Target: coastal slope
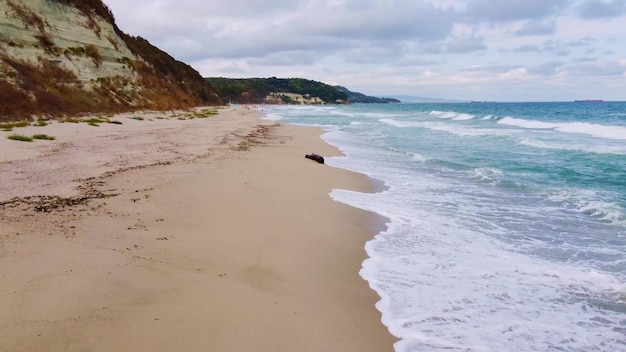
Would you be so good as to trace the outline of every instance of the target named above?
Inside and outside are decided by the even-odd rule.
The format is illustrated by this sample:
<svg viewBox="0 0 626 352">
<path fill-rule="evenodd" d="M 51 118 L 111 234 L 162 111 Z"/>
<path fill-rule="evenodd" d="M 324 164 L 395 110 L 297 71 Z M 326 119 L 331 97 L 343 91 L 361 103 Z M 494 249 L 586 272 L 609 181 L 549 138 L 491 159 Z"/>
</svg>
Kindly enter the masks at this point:
<svg viewBox="0 0 626 352">
<path fill-rule="evenodd" d="M 75 0 L 7 0 L 0 2 L 0 99 L 0 120 L 30 119 L 33 114 L 42 117 L 89 113 L 131 111 L 143 109 L 164 110 L 205 105 L 223 105 L 223 101 L 215 89 L 201 77 L 199 73 L 188 65 L 178 61 L 140 37 L 127 35 L 118 28 L 110 11 L 100 0 L 81 1 Z"/>
</svg>

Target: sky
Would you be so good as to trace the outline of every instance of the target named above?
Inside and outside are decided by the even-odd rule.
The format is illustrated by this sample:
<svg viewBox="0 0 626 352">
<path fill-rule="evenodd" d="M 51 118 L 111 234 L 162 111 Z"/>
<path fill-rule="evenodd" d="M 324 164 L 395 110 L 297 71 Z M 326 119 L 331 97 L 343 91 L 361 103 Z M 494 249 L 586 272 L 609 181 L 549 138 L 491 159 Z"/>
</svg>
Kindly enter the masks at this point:
<svg viewBox="0 0 626 352">
<path fill-rule="evenodd" d="M 577 99 L 598 99 L 626 101 L 626 0 L 283 0 L 103 0 L 113 13 L 119 28 L 130 35 L 143 37 L 178 60 L 190 65 L 205 77 L 249 78 L 253 77 L 304 78 L 346 87 L 350 90 L 381 97 L 404 95 L 445 99 L 500 101 L 571 101 Z"/>
</svg>

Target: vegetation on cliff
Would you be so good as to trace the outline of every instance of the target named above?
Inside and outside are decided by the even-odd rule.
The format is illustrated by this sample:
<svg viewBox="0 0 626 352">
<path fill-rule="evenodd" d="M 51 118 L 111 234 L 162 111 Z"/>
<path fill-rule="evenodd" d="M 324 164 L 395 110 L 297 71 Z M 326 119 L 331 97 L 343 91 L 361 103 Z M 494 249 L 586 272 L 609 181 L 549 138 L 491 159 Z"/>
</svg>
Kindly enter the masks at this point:
<svg viewBox="0 0 626 352">
<path fill-rule="evenodd" d="M 101 0 L 32 0 L 24 1 L 8 0 L 1 5 L 4 18 L 0 22 L 0 120 L 12 120 L 28 118 L 33 115 L 46 116 L 74 115 L 87 113 L 118 112 L 145 109 L 158 110 L 181 109 L 202 105 L 223 105 L 224 101 L 216 90 L 196 71 L 188 65 L 178 61 L 140 37 L 133 37 L 122 32 L 115 23 L 113 14 Z M 79 38 L 67 38 L 68 33 L 81 33 Z M 59 32 L 59 26 L 65 26 L 65 31 Z"/>
<path fill-rule="evenodd" d="M 152 45 L 146 40 L 140 37 L 132 37 L 120 31 L 120 36 L 126 43 L 131 51 L 143 59 L 148 65 L 144 64 L 140 61 L 134 63 L 134 68 L 139 71 L 144 88 L 144 94 L 148 90 L 147 102 L 156 103 L 156 100 L 160 100 L 160 110 L 176 108 L 192 107 L 202 105 L 225 105 L 224 101 L 217 90 L 208 83 L 204 79 L 197 71 L 187 64 L 176 60 L 167 53 Z"/>
<path fill-rule="evenodd" d="M 321 103 L 328 104 L 347 103 L 348 99 L 347 95 L 331 86 L 320 82 L 299 78 L 289 78 L 283 79 L 274 77 L 266 78 L 232 79 L 230 78 L 213 77 L 205 79 L 216 88 L 225 100 L 235 103 L 252 103 L 256 104 L 268 102 L 266 98 L 271 97 L 278 97 L 279 101 L 271 101 L 275 103 L 282 103 L 287 104 L 292 103 L 293 98 L 288 94 L 280 94 L 287 93 L 300 95 L 306 97 L 315 97 L 320 99 Z"/>
<path fill-rule="evenodd" d="M 342 86 L 331 86 L 320 82 L 299 78 L 280 79 L 275 77 L 267 78 L 233 79 L 213 77 L 207 79 L 219 92 L 225 100 L 235 103 L 247 103 L 258 104 L 262 103 L 279 104 L 313 104 L 378 103 L 400 103 L 398 99 L 373 97 L 357 92 L 353 92 Z"/>
<path fill-rule="evenodd" d="M 391 98 L 368 96 L 364 94 L 357 92 L 353 92 L 344 87 L 340 86 L 335 86 L 335 88 L 345 93 L 351 103 L 400 103 L 401 101 L 397 99 Z"/>
</svg>

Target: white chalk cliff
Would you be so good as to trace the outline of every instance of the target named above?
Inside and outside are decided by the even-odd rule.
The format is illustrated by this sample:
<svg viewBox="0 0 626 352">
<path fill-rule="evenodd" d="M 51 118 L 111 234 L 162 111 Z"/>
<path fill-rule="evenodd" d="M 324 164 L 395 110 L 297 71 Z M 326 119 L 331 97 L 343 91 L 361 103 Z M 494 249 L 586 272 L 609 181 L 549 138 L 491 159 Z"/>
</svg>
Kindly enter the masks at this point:
<svg viewBox="0 0 626 352">
<path fill-rule="evenodd" d="M 11 104 L 0 108 L 0 120 L 5 116 L 13 117 L 31 114 L 45 114 L 80 113 L 97 110 L 130 110 L 144 108 L 164 109 L 203 104 L 222 104 L 221 99 L 213 88 L 194 70 L 151 45 L 145 39 L 128 36 L 116 27 L 111 13 L 101 1 L 41 0 L 0 0 L 0 100 L 28 97 L 32 110 L 23 104 Z M 80 97 L 85 111 L 78 106 L 77 95 L 85 95 Z"/>
</svg>

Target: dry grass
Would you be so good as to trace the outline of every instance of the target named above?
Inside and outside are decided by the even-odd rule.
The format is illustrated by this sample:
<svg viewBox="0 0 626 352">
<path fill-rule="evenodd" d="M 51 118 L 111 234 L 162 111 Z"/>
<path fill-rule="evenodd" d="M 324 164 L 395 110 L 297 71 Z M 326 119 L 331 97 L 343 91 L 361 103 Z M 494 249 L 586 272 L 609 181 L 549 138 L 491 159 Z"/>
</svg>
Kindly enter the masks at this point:
<svg viewBox="0 0 626 352">
<path fill-rule="evenodd" d="M 107 35 L 106 37 L 107 39 L 115 49 L 118 53 L 120 50 L 119 44 L 115 38 L 110 35 Z"/>
<path fill-rule="evenodd" d="M 25 127 L 30 126 L 30 122 L 26 121 L 17 121 L 19 122 L 5 123 L 0 123 L 0 129 L 4 130 L 5 131 L 10 131 L 14 128 Z"/>
<path fill-rule="evenodd" d="M 7 0 L 7 4 L 13 11 L 22 22 L 27 26 L 35 26 L 42 34 L 45 30 L 46 23 L 42 17 L 38 15 L 35 11 L 23 4 L 16 3 L 10 0 Z"/>
<path fill-rule="evenodd" d="M 35 36 L 35 37 L 39 42 L 44 50 L 49 53 L 53 53 L 52 54 L 56 53 L 55 47 L 55 43 L 52 38 L 48 34 L 44 33 L 40 33 L 36 35 Z"/>
<path fill-rule="evenodd" d="M 32 111 L 31 98 L 26 92 L 5 81 L 0 81 L 0 100 L 3 104 L 0 104 L 0 121 L 10 121 L 27 116 L 30 111 Z"/>
<path fill-rule="evenodd" d="M 93 60 L 94 64 L 98 67 L 102 64 L 102 60 L 103 60 L 98 48 L 95 46 L 91 44 L 90 44 L 85 47 L 85 54 Z"/>
</svg>

